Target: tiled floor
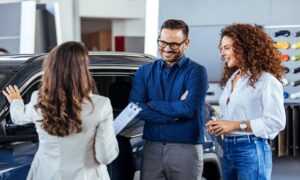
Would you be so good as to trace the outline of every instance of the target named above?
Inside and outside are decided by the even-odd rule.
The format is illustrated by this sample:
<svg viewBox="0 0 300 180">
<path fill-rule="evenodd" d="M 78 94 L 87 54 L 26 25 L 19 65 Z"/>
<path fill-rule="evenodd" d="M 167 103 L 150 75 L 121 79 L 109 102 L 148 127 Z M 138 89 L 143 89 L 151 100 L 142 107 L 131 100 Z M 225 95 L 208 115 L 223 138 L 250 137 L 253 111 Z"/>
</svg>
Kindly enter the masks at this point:
<svg viewBox="0 0 300 180">
<path fill-rule="evenodd" d="M 272 180 L 300 180 L 300 157 L 273 157 L 273 165 L 272 176 Z"/>
</svg>

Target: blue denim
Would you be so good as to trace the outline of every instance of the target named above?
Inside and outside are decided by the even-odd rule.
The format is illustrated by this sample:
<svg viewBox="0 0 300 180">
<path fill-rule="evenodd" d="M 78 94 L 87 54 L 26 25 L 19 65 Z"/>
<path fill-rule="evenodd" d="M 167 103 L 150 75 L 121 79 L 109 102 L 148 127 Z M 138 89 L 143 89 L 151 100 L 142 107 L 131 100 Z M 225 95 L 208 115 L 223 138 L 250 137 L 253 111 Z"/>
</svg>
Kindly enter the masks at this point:
<svg viewBox="0 0 300 180">
<path fill-rule="evenodd" d="M 272 155 L 270 147 L 266 139 L 259 138 L 252 135 L 245 135 L 243 136 L 229 137 L 225 137 L 223 141 L 224 149 L 224 153 L 222 159 L 221 158 L 223 180 L 271 180 L 272 162 Z"/>
</svg>

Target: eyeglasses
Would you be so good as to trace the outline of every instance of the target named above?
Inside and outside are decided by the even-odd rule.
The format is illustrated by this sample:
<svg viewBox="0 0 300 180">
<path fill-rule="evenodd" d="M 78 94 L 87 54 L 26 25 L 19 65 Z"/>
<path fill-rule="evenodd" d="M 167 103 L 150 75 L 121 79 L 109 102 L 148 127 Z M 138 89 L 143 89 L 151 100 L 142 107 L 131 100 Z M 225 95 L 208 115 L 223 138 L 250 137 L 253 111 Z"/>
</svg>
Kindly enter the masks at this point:
<svg viewBox="0 0 300 180">
<path fill-rule="evenodd" d="M 179 49 L 182 44 L 186 42 L 185 41 L 188 39 L 183 40 L 181 43 L 171 42 L 170 43 L 159 39 L 157 40 L 158 46 L 161 48 L 165 48 L 168 44 L 169 46 L 172 50 L 176 50 Z"/>
</svg>

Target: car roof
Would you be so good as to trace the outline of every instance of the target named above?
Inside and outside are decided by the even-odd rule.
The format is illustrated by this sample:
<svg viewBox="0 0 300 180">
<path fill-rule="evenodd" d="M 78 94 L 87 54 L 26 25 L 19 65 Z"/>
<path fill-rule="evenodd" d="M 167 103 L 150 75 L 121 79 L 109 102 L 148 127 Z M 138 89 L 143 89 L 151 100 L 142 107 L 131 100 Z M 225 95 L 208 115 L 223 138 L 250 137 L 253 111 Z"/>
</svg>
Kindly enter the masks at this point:
<svg viewBox="0 0 300 180">
<path fill-rule="evenodd" d="M 135 65 L 139 66 L 146 63 L 153 62 L 155 59 L 155 57 L 150 55 L 144 54 L 135 53 L 119 52 L 89 52 L 90 58 L 90 64 L 113 65 Z M 48 55 L 46 54 L 40 54 L 36 55 L 32 54 L 10 54 L 6 55 L 0 55 L 0 68 L 2 67 L 6 67 L 16 68 L 24 64 L 32 63 L 32 61 L 43 61 L 43 59 Z"/>
<path fill-rule="evenodd" d="M 16 74 L 7 81 L 8 82 L 3 82 L 3 85 L 12 82 L 17 85 L 19 84 L 23 84 L 26 79 L 37 72 L 41 72 L 44 59 L 47 57 L 47 54 L 40 54 L 36 55 L 30 54 L 23 54 L 19 55 L 13 54 L 8 55 L 0 55 L 0 72 L 6 73 L 10 72 Z M 107 69 L 126 69 L 135 70 L 142 65 L 152 62 L 156 59 L 154 56 L 142 54 L 135 53 L 113 52 L 90 52 L 90 68 L 96 67 L 94 68 L 101 67 Z M 6 104 L 3 100 L 4 96 L 0 96 L 0 107 L 2 110 L 5 104 Z M 1 89 L 5 87 L 0 87 Z"/>
</svg>

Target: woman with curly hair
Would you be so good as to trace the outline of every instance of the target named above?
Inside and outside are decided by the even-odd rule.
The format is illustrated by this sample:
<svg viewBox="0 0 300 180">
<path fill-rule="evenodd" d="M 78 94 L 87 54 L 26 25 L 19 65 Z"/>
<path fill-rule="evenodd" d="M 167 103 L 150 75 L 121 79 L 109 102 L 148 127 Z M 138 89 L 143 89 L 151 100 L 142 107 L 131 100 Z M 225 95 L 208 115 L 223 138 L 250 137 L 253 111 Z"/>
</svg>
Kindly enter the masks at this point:
<svg viewBox="0 0 300 180">
<path fill-rule="evenodd" d="M 31 166 L 27 179 L 40 179 L 47 180 L 70 179 L 74 180 L 109 179 L 108 173 L 105 165 L 109 163 L 117 157 L 119 151 L 113 126 L 113 117 L 111 104 L 108 98 L 90 93 L 94 88 L 94 83 L 92 78 L 88 69 L 89 60 L 88 53 L 84 45 L 78 42 L 66 42 L 53 49 L 45 60 L 43 65 L 44 71 L 40 87 L 38 91 L 33 92 L 30 103 L 25 106 L 20 94 L 19 89 L 15 86 L 8 86 L 3 93 L 10 103 L 10 113 L 12 121 L 17 124 L 35 123 L 36 128 L 39 138 L 39 147 Z"/>
<path fill-rule="evenodd" d="M 272 156 L 270 147 L 267 140 L 275 138 L 279 131 L 284 129 L 286 120 L 284 107 L 283 92 L 283 86 L 281 82 L 281 78 L 283 74 L 283 67 L 278 58 L 279 53 L 273 45 L 273 41 L 260 27 L 247 24 L 234 24 L 226 27 L 221 31 L 220 50 L 221 59 L 225 62 L 223 72 L 220 83 L 224 90 L 219 100 L 221 115 L 220 119 L 210 121 L 206 124 L 206 128 L 209 133 L 217 135 L 224 135 L 223 143 L 224 147 L 224 153 L 222 159 L 222 174 L 224 180 L 252 180 L 271 179 L 272 161 Z"/>
</svg>

